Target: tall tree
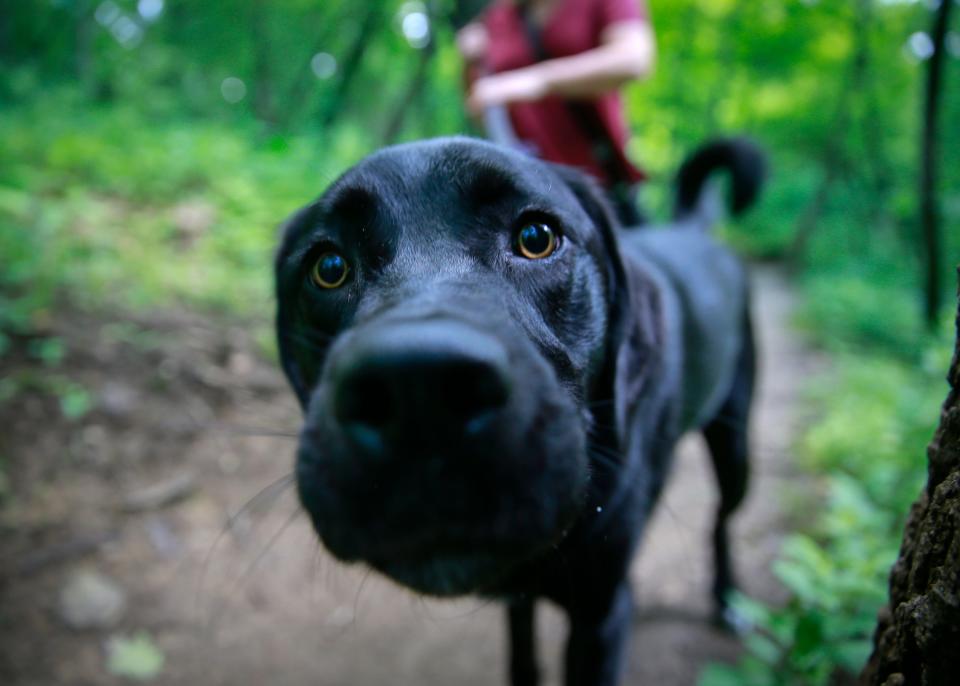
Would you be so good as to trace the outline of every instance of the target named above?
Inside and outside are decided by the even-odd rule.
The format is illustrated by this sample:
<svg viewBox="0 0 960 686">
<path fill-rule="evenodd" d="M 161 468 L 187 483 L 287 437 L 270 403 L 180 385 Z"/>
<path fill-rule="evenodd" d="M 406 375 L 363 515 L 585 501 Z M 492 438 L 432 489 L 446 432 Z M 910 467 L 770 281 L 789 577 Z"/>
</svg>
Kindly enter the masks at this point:
<svg viewBox="0 0 960 686">
<path fill-rule="evenodd" d="M 921 147 L 920 206 L 920 224 L 922 228 L 925 252 L 926 272 L 926 321 L 931 328 L 936 327 L 941 305 L 940 255 L 941 251 L 940 220 L 936 195 L 938 178 L 937 158 L 939 153 L 938 138 L 939 113 L 941 98 L 946 37 L 951 10 L 955 3 L 951 0 L 941 0 L 935 16 L 932 34 L 933 51 L 928 64 Z"/>
<path fill-rule="evenodd" d="M 261 121 L 271 124 L 276 123 L 276 114 L 274 110 L 273 85 L 274 80 L 270 62 L 270 36 L 268 28 L 268 14 L 265 0 L 254 0 L 251 5 L 250 14 L 251 44 L 253 63 L 253 79 L 254 113 Z"/>
<path fill-rule="evenodd" d="M 372 42 L 379 26 L 383 9 L 380 2 L 372 2 L 367 5 L 366 11 L 358 25 L 356 33 L 339 70 L 339 77 L 334 94 L 326 103 L 319 116 L 320 127 L 325 129 L 331 126 L 343 109 L 352 87 L 361 67 L 365 53 Z"/>
<path fill-rule="evenodd" d="M 928 449 L 928 484 L 913 506 L 906 526 L 900 555 L 891 572 L 889 605 L 881 611 L 874 639 L 874 651 L 861 677 L 863 686 L 944 686 L 957 683 L 960 637 L 960 311 L 958 311 L 957 336 L 952 364 L 948 376 L 950 391 L 942 408 L 940 425 Z"/>
<path fill-rule="evenodd" d="M 391 114 L 381 139 L 382 145 L 388 145 L 394 142 L 399 135 L 408 112 L 424 89 L 429 73 L 429 66 L 436 52 L 435 33 L 438 16 L 435 0 L 431 0 L 425 4 L 429 26 L 429 31 L 426 45 L 421 47 L 416 69 L 405 90 Z"/>
</svg>

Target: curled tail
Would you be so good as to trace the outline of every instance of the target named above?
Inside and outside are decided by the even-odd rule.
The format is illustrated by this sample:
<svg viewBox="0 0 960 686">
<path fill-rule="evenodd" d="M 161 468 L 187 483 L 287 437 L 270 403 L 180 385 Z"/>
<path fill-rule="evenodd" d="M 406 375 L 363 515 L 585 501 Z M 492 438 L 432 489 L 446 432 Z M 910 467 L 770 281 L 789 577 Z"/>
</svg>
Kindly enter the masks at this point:
<svg viewBox="0 0 960 686">
<path fill-rule="evenodd" d="M 708 182 L 715 171 L 724 170 L 730 174 L 730 202 L 733 215 L 739 215 L 754 203 L 764 182 L 767 167 L 765 155 L 756 144 L 745 138 L 730 138 L 711 141 L 700 148 L 681 165 L 675 180 L 676 194 L 673 219 L 678 222 L 692 222 L 707 228 L 718 220 L 722 212 L 722 205 L 716 185 Z"/>
</svg>

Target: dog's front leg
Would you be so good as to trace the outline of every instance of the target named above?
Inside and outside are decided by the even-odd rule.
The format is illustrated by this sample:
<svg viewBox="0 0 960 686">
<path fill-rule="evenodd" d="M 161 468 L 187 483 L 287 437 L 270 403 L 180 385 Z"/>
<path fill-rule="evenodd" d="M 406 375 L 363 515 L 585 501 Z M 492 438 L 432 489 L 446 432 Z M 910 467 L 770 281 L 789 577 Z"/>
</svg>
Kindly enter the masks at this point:
<svg viewBox="0 0 960 686">
<path fill-rule="evenodd" d="M 566 650 L 566 669 L 565 686 L 616 686 L 620 677 L 624 650 L 629 633 L 633 607 L 632 596 L 629 581 L 624 579 L 610 592 L 591 595 L 585 604 L 580 598 L 576 607 L 570 610 L 570 633 Z"/>
<path fill-rule="evenodd" d="M 536 686 L 539 682 L 539 674 L 537 665 L 534 626 L 535 619 L 534 615 L 535 603 L 533 598 L 526 597 L 512 601 L 508 606 L 509 652 L 510 686 Z"/>
</svg>

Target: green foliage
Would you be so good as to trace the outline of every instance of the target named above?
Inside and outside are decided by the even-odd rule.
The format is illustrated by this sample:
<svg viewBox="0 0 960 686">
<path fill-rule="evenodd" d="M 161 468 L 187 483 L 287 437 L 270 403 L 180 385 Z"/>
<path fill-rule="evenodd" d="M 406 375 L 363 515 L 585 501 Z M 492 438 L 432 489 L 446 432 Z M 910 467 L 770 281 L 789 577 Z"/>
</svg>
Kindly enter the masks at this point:
<svg viewBox="0 0 960 686">
<path fill-rule="evenodd" d="M 29 0 L 7 4 L 0 32 L 0 363 L 27 360 L 31 368 L 0 376 L 0 404 L 27 388 L 55 397 L 66 417 L 81 418 L 92 406 L 91 396 L 69 373 L 70 349 L 55 333 L 59 314 L 71 307 L 122 312 L 180 306 L 215 310 L 262 323 L 254 338 L 270 353 L 271 261 L 278 225 L 291 211 L 319 193 L 339 171 L 385 142 L 389 122 L 401 121 L 398 139 L 465 132 L 460 64 L 447 15 L 466 13 L 467 1 L 427 2 L 434 30 L 429 50 L 413 49 L 399 31 L 402 0 L 311 2 L 307 0 L 196 2 L 168 0 L 156 20 L 138 19 L 135 0 Z M 723 238 L 748 257 L 791 258 L 801 267 L 805 301 L 797 319 L 805 332 L 835 356 L 833 378 L 810 391 L 818 419 L 800 441 L 803 464 L 820 485 L 824 508 L 814 526 L 788 541 L 775 571 L 792 596 L 783 608 L 740 602 L 762 629 L 748 639 L 748 654 L 738 667 L 713 667 L 704 674 L 704 684 L 825 684 L 836 669 L 854 672 L 862 658 L 907 507 L 923 481 L 923 451 L 942 395 L 947 346 L 923 332 L 920 317 L 920 236 L 915 218 L 919 105 L 924 64 L 905 49 L 910 36 L 929 27 L 929 3 L 768 0 L 649 0 L 658 40 L 658 63 L 652 79 L 626 89 L 632 152 L 653 176 L 644 197 L 657 217 L 669 211 L 672 175 L 683 156 L 708 137 L 743 132 L 759 140 L 770 153 L 772 176 L 758 210 L 723 230 Z M 960 63 L 951 57 L 946 66 L 942 136 L 944 274 L 960 250 L 960 126 Z M 106 334 L 148 349 L 156 341 L 135 327 L 115 323 Z M 335 56 L 337 71 L 324 77 L 311 70 L 311 59 L 320 52 Z M 117 22 L 125 16 L 139 29 L 136 39 L 123 39 Z M 423 63 L 425 78 L 406 109 L 401 107 Z M 243 81 L 240 98 L 226 99 L 228 78 Z M 111 5 L 121 14 L 105 16 L 102 8 Z"/>
<path fill-rule="evenodd" d="M 48 337 L 63 304 L 89 309 L 126 311 L 178 305 L 226 310 L 270 327 L 272 282 L 271 265 L 280 223 L 293 209 L 314 197 L 342 168 L 369 151 L 356 127 L 345 126 L 327 155 L 318 155 L 319 140 L 299 135 L 261 135 L 257 126 L 224 128 L 206 123 L 154 122 L 124 107 L 93 110 L 59 94 L 0 116 L 0 138 L 12 144 L 0 148 L 0 348 L 0 362 L 12 352 L 14 340 L 22 339 L 26 356 L 53 370 L 69 353 L 61 339 Z M 68 418 L 82 416 L 90 407 L 90 398 L 76 383 L 65 383 L 59 373 L 47 383 L 9 381 L 55 395 Z"/>
<path fill-rule="evenodd" d="M 0 330 L 24 334 L 43 329 L 60 295 L 81 306 L 133 308 L 180 301 L 265 316 L 269 309 L 271 257 L 280 221 L 295 207 L 314 197 L 340 167 L 366 151 L 349 134 L 343 137 L 335 159 L 317 155 L 312 139 L 274 136 L 259 142 L 242 131 L 221 129 L 213 126 L 152 124 L 119 109 L 97 113 L 78 111 L 71 117 L 45 103 L 0 120 L 0 136 L 15 143 L 0 152 L 0 252 L 6 267 L 0 275 Z"/>
<path fill-rule="evenodd" d="M 113 675 L 139 681 L 150 681 L 156 678 L 162 671 L 165 661 L 164 654 L 151 637 L 144 631 L 129 637 L 116 635 L 109 638 L 107 642 L 107 671 Z"/>
<path fill-rule="evenodd" d="M 846 271 L 809 280 L 806 300 L 799 317 L 800 324 L 809 330 L 814 321 L 831 333 L 824 337 L 824 345 L 835 351 L 849 350 L 867 344 L 883 349 L 887 353 L 909 359 L 916 359 L 924 337 L 917 299 L 910 291 L 879 278 L 872 278 L 855 270 L 851 273 Z"/>
<path fill-rule="evenodd" d="M 829 378 L 814 383 L 809 396 L 818 416 L 798 444 L 802 467 L 823 489 L 822 501 L 807 504 L 820 512 L 807 532 L 789 536 L 773 569 L 790 594 L 787 604 L 774 609 L 741 597 L 738 607 L 756 622 L 757 630 L 746 642 L 746 654 L 736 666 L 713 665 L 701 675 L 700 686 L 720 686 L 736 683 L 758 686 L 830 684 L 837 674 L 857 675 L 868 657 L 878 609 L 886 601 L 888 572 L 898 552 L 905 516 L 926 480 L 925 446 L 931 437 L 946 388 L 943 376 L 948 366 L 949 344 L 947 335 L 939 340 L 926 338 L 925 364 L 920 368 L 878 351 L 888 346 L 884 340 L 874 349 L 860 347 L 856 352 L 836 353 Z M 853 305 L 849 317 L 855 322 L 865 315 Z M 823 337 L 825 328 L 815 329 Z"/>
</svg>

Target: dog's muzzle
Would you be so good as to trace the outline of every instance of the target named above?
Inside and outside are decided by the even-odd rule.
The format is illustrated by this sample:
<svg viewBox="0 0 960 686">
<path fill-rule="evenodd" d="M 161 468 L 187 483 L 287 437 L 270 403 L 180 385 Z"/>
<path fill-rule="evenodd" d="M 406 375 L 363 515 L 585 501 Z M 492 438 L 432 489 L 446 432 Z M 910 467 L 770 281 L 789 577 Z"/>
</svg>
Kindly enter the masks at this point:
<svg viewBox="0 0 960 686">
<path fill-rule="evenodd" d="M 508 404 L 512 386 L 506 350 L 498 340 L 464 323 L 448 320 L 435 319 L 391 323 L 364 331 L 332 359 L 329 390 L 333 415 L 359 460 L 417 459 L 425 455 L 448 453 L 449 459 L 455 459 L 461 442 L 479 438 L 498 418 Z"/>
<path fill-rule="evenodd" d="M 487 329 L 445 313 L 433 314 L 379 316 L 350 330 L 334 344 L 310 404 L 298 454 L 297 479 L 301 499 L 323 541 L 334 554 L 344 560 L 363 560 L 409 587 L 443 596 L 488 588 L 512 564 L 551 544 L 571 521 L 585 484 L 584 434 L 574 405 L 563 391 L 552 368 L 525 337 L 492 323 Z"/>
</svg>

